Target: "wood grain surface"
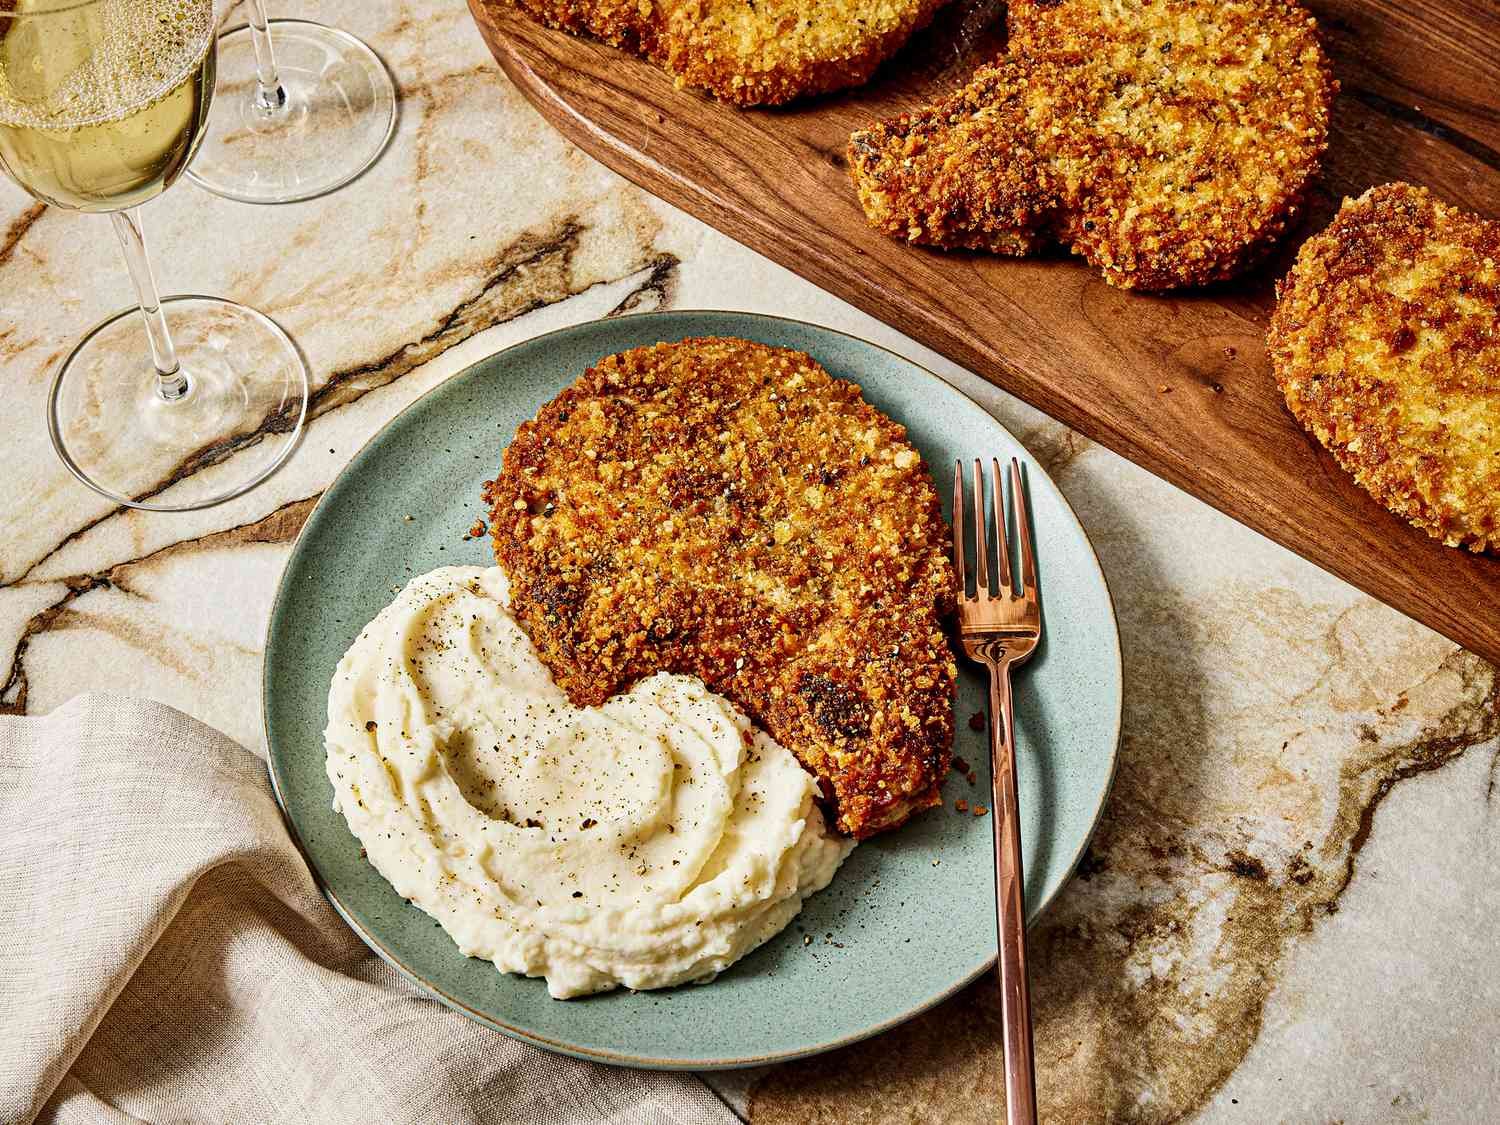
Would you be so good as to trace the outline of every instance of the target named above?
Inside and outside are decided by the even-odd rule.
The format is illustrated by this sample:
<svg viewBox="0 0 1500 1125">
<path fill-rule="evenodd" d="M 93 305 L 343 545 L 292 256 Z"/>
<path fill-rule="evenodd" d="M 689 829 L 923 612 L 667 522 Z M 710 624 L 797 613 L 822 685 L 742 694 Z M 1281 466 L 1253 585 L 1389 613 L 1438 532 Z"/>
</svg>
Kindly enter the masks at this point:
<svg viewBox="0 0 1500 1125">
<path fill-rule="evenodd" d="M 1500 217 L 1500 7 L 1492 0 L 1318 0 L 1313 4 L 1342 85 L 1323 177 L 1296 228 L 1264 267 L 1232 283 L 1170 296 L 1132 294 L 1108 287 L 1082 262 L 1063 255 L 1025 260 L 925 250 L 889 241 L 868 228 L 849 181 L 844 151 L 850 131 L 948 92 L 1003 45 L 1003 4 L 996 0 L 956 0 L 866 87 L 784 109 L 740 111 L 676 87 L 663 72 L 617 49 L 540 27 L 501 0 L 468 0 L 475 19 L 505 73 L 558 129 L 600 161 L 644 187 L 1492 661 L 1500 662 L 1500 558 L 1445 548 L 1382 509 L 1287 414 L 1268 367 L 1264 339 L 1276 277 L 1284 272 L 1303 237 L 1326 224 L 1343 197 L 1395 178 L 1427 185 L 1445 200 Z"/>
</svg>

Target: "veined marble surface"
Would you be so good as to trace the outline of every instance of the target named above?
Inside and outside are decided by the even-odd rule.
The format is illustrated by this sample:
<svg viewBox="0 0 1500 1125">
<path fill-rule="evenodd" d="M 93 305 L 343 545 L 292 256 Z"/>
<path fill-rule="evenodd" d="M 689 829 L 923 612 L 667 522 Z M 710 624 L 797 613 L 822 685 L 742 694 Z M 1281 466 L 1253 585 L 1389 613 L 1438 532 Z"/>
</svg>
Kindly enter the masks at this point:
<svg viewBox="0 0 1500 1125">
<path fill-rule="evenodd" d="M 263 209 L 216 198 L 183 181 L 145 211 L 162 290 L 224 294 L 269 312 L 297 338 L 315 373 L 311 427 L 289 467 L 238 502 L 193 515 L 145 515 L 117 510 L 69 478 L 47 444 L 43 407 L 51 367 L 92 323 L 131 299 L 126 275 L 104 220 L 46 210 L 0 182 L 0 382 L 7 406 L 0 467 L 0 708 L 43 714 L 82 690 L 112 689 L 166 700 L 259 749 L 259 656 L 271 598 L 291 541 L 317 497 L 362 441 L 398 410 L 481 355 L 563 324 L 660 307 L 731 307 L 800 317 L 866 336 L 928 365 L 991 408 L 1059 481 L 1093 538 L 1117 600 L 1126 665 L 1125 726 L 1118 781 L 1082 870 L 1032 934 L 1038 1063 L 1045 1119 L 1056 1122 L 1489 1122 L 1500 1093 L 1500 688 L 1494 668 L 607 172 L 552 133 L 493 66 L 460 0 L 330 0 L 272 7 L 338 24 L 366 38 L 385 56 L 403 95 L 397 134 L 384 159 L 356 184 L 315 202 Z M 984 982 L 930 1014 L 871 1042 L 800 1064 L 708 1079 L 743 1116 L 756 1123 L 990 1122 L 1001 1075 L 995 990 Z"/>
</svg>

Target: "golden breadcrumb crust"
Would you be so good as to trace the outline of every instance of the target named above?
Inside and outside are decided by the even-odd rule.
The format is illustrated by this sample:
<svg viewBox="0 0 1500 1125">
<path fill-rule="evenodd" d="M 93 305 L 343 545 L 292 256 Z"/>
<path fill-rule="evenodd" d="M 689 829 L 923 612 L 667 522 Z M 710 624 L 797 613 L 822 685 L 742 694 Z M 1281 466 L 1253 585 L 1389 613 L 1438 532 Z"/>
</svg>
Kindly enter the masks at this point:
<svg viewBox="0 0 1500 1125">
<path fill-rule="evenodd" d="M 802 97 L 861 84 L 917 30 L 927 25 L 944 0 L 839 0 L 815 5 L 807 0 L 513 0 L 519 8 L 545 24 L 577 34 L 587 33 L 643 56 L 672 73 L 678 86 L 700 88 L 739 106 L 780 104 Z"/>
<path fill-rule="evenodd" d="M 1009 51 L 945 101 L 853 134 L 848 152 L 856 190 L 872 226 L 894 237 L 919 243 L 1023 255 L 1060 240 L 1095 266 L 1116 286 L 1159 291 L 1232 277 L 1266 251 L 1294 214 L 1326 148 L 1329 109 L 1336 90 L 1311 17 L 1287 0 L 1013 0 L 1008 9 Z"/>
<path fill-rule="evenodd" d="M 862 400 L 858 387 L 830 375 L 806 354 L 730 338 L 700 338 L 636 349 L 603 359 L 517 430 L 496 480 L 485 484 L 494 551 L 512 581 L 512 607 L 559 684 L 577 705 L 595 705 L 642 677 L 662 670 L 698 676 L 741 708 L 816 774 L 838 830 L 861 838 L 895 826 L 918 810 L 936 805 L 951 757 L 956 666 L 941 625 L 955 607 L 948 535 L 932 479 L 901 427 Z"/>
<path fill-rule="evenodd" d="M 1500 224 L 1435 200 L 1425 188 L 1394 182 L 1373 188 L 1357 199 L 1346 200 L 1331 226 L 1302 245 L 1293 269 L 1278 285 L 1278 302 L 1269 331 L 1269 351 L 1275 374 L 1292 414 L 1331 451 L 1342 466 L 1383 505 L 1446 544 L 1478 551 L 1500 549 Z"/>
</svg>

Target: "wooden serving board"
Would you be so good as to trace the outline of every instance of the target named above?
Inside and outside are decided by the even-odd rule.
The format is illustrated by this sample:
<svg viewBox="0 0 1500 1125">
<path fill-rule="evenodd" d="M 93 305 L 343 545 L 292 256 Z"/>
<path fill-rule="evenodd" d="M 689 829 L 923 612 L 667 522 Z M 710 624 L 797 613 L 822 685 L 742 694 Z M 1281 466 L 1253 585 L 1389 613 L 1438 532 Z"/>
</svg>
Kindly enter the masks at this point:
<svg viewBox="0 0 1500 1125">
<path fill-rule="evenodd" d="M 541 27 L 500 0 L 468 0 L 475 19 L 505 73 L 563 134 L 619 173 L 1492 661 L 1500 662 L 1500 559 L 1443 547 L 1377 506 L 1287 414 L 1266 361 L 1264 338 L 1275 283 L 1305 235 L 1325 225 L 1342 197 L 1394 178 L 1425 184 L 1447 200 L 1500 218 L 1500 6 L 1493 0 L 1312 0 L 1342 85 L 1323 177 L 1298 228 L 1266 267 L 1233 283 L 1171 297 L 1133 294 L 1110 288 L 1080 261 L 1066 256 L 1029 260 L 923 250 L 891 241 L 869 230 L 850 184 L 844 152 L 850 131 L 948 92 L 1003 46 L 1003 5 L 997 0 L 956 0 L 866 87 L 782 109 L 742 111 L 675 87 L 662 71 L 620 50 Z"/>
</svg>

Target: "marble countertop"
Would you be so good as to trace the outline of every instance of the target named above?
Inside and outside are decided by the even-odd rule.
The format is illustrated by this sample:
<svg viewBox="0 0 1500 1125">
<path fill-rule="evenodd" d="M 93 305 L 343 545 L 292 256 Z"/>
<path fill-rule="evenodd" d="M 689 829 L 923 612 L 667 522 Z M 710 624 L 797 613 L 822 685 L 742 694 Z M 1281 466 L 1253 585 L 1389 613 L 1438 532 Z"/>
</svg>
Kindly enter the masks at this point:
<svg viewBox="0 0 1500 1125">
<path fill-rule="evenodd" d="M 1059 1122 L 1488 1122 L 1500 1093 L 1500 679 L 1488 664 L 616 177 L 552 133 L 492 64 L 460 0 L 324 0 L 295 7 L 367 38 L 387 59 L 403 97 L 394 143 L 374 169 L 347 189 L 310 203 L 261 208 L 214 198 L 184 180 L 145 212 L 162 290 L 224 294 L 269 312 L 299 341 L 315 374 L 310 431 L 289 466 L 246 497 L 203 513 L 152 516 L 118 509 L 74 483 L 49 449 L 42 408 L 52 367 L 83 331 L 130 300 L 128 280 L 104 220 L 45 209 L 0 181 L 0 381 L 8 407 L 0 465 L 0 711 L 43 714 L 82 690 L 109 689 L 163 699 L 259 749 L 260 652 L 269 605 L 292 539 L 322 490 L 364 440 L 399 409 L 479 356 L 561 325 L 660 307 L 736 308 L 790 315 L 866 336 L 929 366 L 992 409 L 1056 478 L 1093 538 L 1117 601 L 1126 668 L 1124 731 L 1117 785 L 1079 874 L 1032 932 L 1038 1068 L 1046 1119 Z M 997 994 L 984 982 L 925 1016 L 868 1043 L 786 1067 L 711 1076 L 708 1080 L 745 1119 L 760 1123 L 989 1122 L 1000 1082 Z"/>
</svg>

